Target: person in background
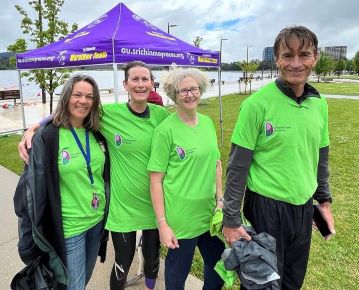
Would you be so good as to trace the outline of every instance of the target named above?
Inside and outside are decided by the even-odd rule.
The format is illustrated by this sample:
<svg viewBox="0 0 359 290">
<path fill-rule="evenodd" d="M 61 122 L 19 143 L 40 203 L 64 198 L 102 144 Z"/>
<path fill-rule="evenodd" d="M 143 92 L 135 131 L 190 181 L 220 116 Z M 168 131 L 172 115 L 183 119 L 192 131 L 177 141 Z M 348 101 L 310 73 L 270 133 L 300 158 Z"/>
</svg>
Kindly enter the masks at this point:
<svg viewBox="0 0 359 290">
<path fill-rule="evenodd" d="M 98 131 L 100 124 L 101 113 L 99 89 L 94 79 L 85 75 L 74 75 L 65 83 L 57 106 L 54 112 L 52 120 L 38 130 L 34 137 L 28 164 L 17 188 L 15 196 L 15 211 L 20 217 L 18 253 L 25 263 L 29 264 L 39 256 L 43 256 L 47 260 L 59 283 L 58 289 L 78 290 L 84 289 L 90 278 L 95 265 L 101 242 L 108 209 L 108 197 L 109 163 L 106 143 Z M 23 204 L 16 202 L 25 198 L 29 187 L 37 208 L 29 208 L 27 203 Z M 44 244 L 50 249 L 50 256 L 41 250 Z M 34 225 L 30 220 L 28 215 L 30 210 L 34 213 Z"/>
<path fill-rule="evenodd" d="M 158 104 L 156 105 L 164 106 L 162 97 L 155 91 L 152 90 L 149 95 L 148 100 L 149 103 Z"/>
<path fill-rule="evenodd" d="M 301 289 L 307 266 L 311 241 L 313 210 L 313 198 L 319 202 L 319 209 L 331 232 L 335 233 L 333 216 L 331 210 L 332 197 L 329 189 L 328 178 L 329 174 L 328 167 L 329 138 L 328 133 L 328 110 L 325 98 L 314 88 L 306 82 L 318 58 L 318 40 L 313 32 L 302 26 L 294 26 L 283 29 L 278 35 L 274 44 L 274 52 L 277 66 L 280 71 L 280 77 L 274 82 L 267 85 L 246 99 L 241 105 L 237 122 L 232 137 L 232 144 L 227 171 L 224 208 L 223 231 L 225 240 L 230 244 L 239 239 L 251 239 L 242 226 L 240 210 L 244 196 L 243 214 L 257 232 L 267 232 L 276 239 L 276 250 L 281 289 Z"/>
<path fill-rule="evenodd" d="M 133 259 L 136 247 L 136 231 L 142 230 L 142 249 L 144 261 L 145 289 L 154 289 L 159 269 L 159 249 L 160 245 L 159 236 L 156 224 L 156 219 L 151 201 L 149 174 L 147 167 L 154 128 L 162 122 L 169 114 L 165 108 L 147 103 L 148 97 L 153 88 L 153 82 L 154 78 L 150 67 L 141 61 L 135 61 L 127 64 L 124 69 L 125 76 L 123 84 L 129 95 L 129 102 L 120 104 L 107 104 L 103 106 L 103 115 L 100 126 L 100 131 L 107 141 L 109 149 L 111 165 L 111 199 L 108 219 L 105 227 L 110 231 L 115 251 L 115 261 L 110 278 L 110 284 L 111 290 L 119 290 L 125 288 L 128 272 Z M 31 137 L 36 127 L 32 127 L 28 132 L 19 145 L 19 151 L 20 157 L 26 160 L 27 154 L 27 148 L 31 146 Z"/>
<path fill-rule="evenodd" d="M 222 289 L 223 281 L 214 270 L 215 265 L 220 259 L 225 245 L 216 237 L 210 236 L 209 230 L 211 217 L 215 208 L 222 206 L 221 169 L 220 157 L 214 124 L 210 118 L 197 112 L 197 108 L 202 94 L 206 91 L 209 81 L 207 76 L 198 69 L 174 69 L 169 72 L 164 82 L 164 92 L 177 104 L 177 110 L 158 126 L 155 130 L 152 143 L 151 155 L 148 166 L 150 173 L 152 202 L 156 214 L 161 243 L 169 249 L 165 261 L 165 279 L 166 289 L 177 290 L 183 290 L 188 275 L 190 270 L 196 245 L 198 247 L 204 261 L 204 289 Z"/>
</svg>

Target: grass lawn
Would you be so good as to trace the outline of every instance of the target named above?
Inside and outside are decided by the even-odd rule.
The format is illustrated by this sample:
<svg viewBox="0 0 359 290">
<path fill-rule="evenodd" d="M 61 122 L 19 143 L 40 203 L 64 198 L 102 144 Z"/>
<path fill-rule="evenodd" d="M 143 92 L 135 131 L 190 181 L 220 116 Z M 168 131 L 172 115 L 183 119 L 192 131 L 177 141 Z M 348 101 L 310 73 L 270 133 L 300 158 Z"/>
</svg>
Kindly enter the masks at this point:
<svg viewBox="0 0 359 290">
<path fill-rule="evenodd" d="M 331 175 L 330 180 L 332 193 L 334 198 L 333 209 L 336 225 L 337 235 L 328 242 L 323 241 L 318 232 L 314 232 L 309 266 L 303 289 L 309 290 L 336 289 L 359 289 L 359 213 L 358 209 L 359 167 L 359 101 L 354 100 L 328 99 L 329 111 L 329 123 L 331 147 L 330 154 L 330 161 Z M 229 153 L 230 140 L 237 117 L 240 104 L 246 96 L 235 94 L 223 97 L 224 145 L 221 150 L 224 172 L 226 167 Z M 0 164 L 17 173 L 21 172 L 23 167 L 22 162 L 18 159 L 17 146 L 21 136 L 14 135 L 7 137 L 0 137 L 0 144 L 3 154 L 0 155 Z M 218 139 L 220 136 L 218 107 L 218 99 L 210 99 L 202 102 L 199 108 L 200 112 L 210 116 L 214 121 L 217 127 Z M 201 278 L 202 262 L 197 252 L 191 273 Z M 237 285 L 231 289 L 238 289 Z M 340 94 L 336 90 L 334 94 Z M 348 94 L 347 90 L 342 94 Z"/>
<path fill-rule="evenodd" d="M 0 145 L 2 149 L 3 154 L 0 154 L 0 165 L 1 165 L 14 172 L 18 174 L 20 174 L 23 170 L 23 162 L 19 159 L 19 155 L 17 151 L 17 145 L 20 141 L 22 136 L 14 134 L 13 135 L 5 136 L 0 136 Z"/>
<path fill-rule="evenodd" d="M 341 95 L 346 95 L 359 96 L 359 83 L 336 83 L 314 82 L 309 83 L 316 88 L 321 93 L 325 95 L 326 94 Z"/>
</svg>

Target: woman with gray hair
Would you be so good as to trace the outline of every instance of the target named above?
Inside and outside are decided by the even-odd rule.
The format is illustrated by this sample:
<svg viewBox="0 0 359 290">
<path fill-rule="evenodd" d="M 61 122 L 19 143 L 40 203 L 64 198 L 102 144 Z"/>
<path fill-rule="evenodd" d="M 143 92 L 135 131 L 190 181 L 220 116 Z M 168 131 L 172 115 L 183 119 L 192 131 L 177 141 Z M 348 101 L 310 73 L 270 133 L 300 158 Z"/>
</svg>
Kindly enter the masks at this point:
<svg viewBox="0 0 359 290">
<path fill-rule="evenodd" d="M 40 257 L 43 263 L 48 263 L 58 284 L 54 289 L 62 289 L 75 290 L 84 289 L 91 276 L 100 248 L 108 206 L 109 159 L 104 138 L 97 132 L 100 122 L 101 113 L 99 89 L 94 79 L 86 75 L 74 75 L 65 84 L 51 121 L 41 127 L 34 136 L 29 162 L 20 180 L 14 197 L 16 214 L 20 217 L 19 238 L 19 255 L 27 265 L 31 264 Z M 29 199 L 29 189 L 31 194 L 31 199 Z"/>
<path fill-rule="evenodd" d="M 185 69 L 173 68 L 164 79 L 164 89 L 166 93 L 176 104 L 177 110 L 159 125 L 155 129 L 152 141 L 151 154 L 148 166 L 150 173 L 152 201 L 156 216 L 161 242 L 168 250 L 165 262 L 165 277 L 166 289 L 177 290 L 184 289 L 185 281 L 189 273 L 195 249 L 197 245 L 204 260 L 204 289 L 221 289 L 224 283 L 214 270 L 215 265 L 220 259 L 225 245 L 216 237 L 211 237 L 209 233 L 210 219 L 215 208 L 223 206 L 221 179 L 221 168 L 220 157 L 214 124 L 210 118 L 197 112 L 197 108 L 202 94 L 206 91 L 209 81 L 208 76 L 199 70 L 191 68 Z"/>
</svg>

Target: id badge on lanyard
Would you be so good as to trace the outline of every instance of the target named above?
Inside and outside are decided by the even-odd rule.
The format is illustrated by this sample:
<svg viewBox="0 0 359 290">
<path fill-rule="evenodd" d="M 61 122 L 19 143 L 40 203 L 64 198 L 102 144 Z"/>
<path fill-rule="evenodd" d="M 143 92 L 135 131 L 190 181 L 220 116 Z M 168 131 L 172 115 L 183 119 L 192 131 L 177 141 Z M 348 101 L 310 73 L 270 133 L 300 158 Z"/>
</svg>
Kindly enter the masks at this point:
<svg viewBox="0 0 359 290">
<path fill-rule="evenodd" d="M 73 128 L 71 127 L 70 129 L 73 136 L 84 158 L 86 162 L 89 179 L 92 186 L 94 189 L 94 180 L 92 171 L 90 163 L 91 159 L 90 151 L 89 136 L 89 131 L 90 130 L 86 129 L 86 153 L 84 150 L 77 134 Z M 91 207 L 95 210 L 99 209 L 100 201 L 99 194 L 94 191 L 93 190 L 91 202 Z"/>
</svg>

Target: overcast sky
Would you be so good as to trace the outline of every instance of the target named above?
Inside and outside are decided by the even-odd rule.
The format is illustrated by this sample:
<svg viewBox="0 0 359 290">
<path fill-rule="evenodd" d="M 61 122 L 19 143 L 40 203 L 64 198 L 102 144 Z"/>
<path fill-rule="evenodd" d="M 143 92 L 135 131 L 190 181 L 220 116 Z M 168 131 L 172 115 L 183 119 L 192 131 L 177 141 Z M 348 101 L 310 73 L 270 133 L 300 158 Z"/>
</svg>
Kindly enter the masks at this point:
<svg viewBox="0 0 359 290">
<path fill-rule="evenodd" d="M 359 0 L 223 0 L 124 0 L 123 2 L 135 13 L 161 29 L 167 32 L 167 23 L 179 25 L 171 28 L 170 33 L 187 42 L 192 43 L 196 36 L 202 36 L 201 48 L 219 51 L 221 37 L 229 40 L 223 41 L 223 62 L 231 62 L 246 59 L 246 46 L 249 45 L 249 59 L 255 58 L 262 59 L 263 47 L 273 46 L 274 39 L 282 28 L 292 25 L 305 25 L 318 35 L 319 47 L 343 45 L 348 47 L 347 57 L 352 58 L 359 49 Z M 65 0 L 59 17 L 69 23 L 77 23 L 80 28 L 88 24 L 115 6 L 120 1 L 110 0 Z M 21 17 L 13 5 L 18 4 L 24 7 L 29 7 L 27 0 L 1 0 L 0 25 L 0 52 L 6 51 L 8 45 L 13 43 L 18 38 L 23 37 L 20 27 Z M 29 16 L 34 18 L 34 12 L 30 10 Z"/>
</svg>

